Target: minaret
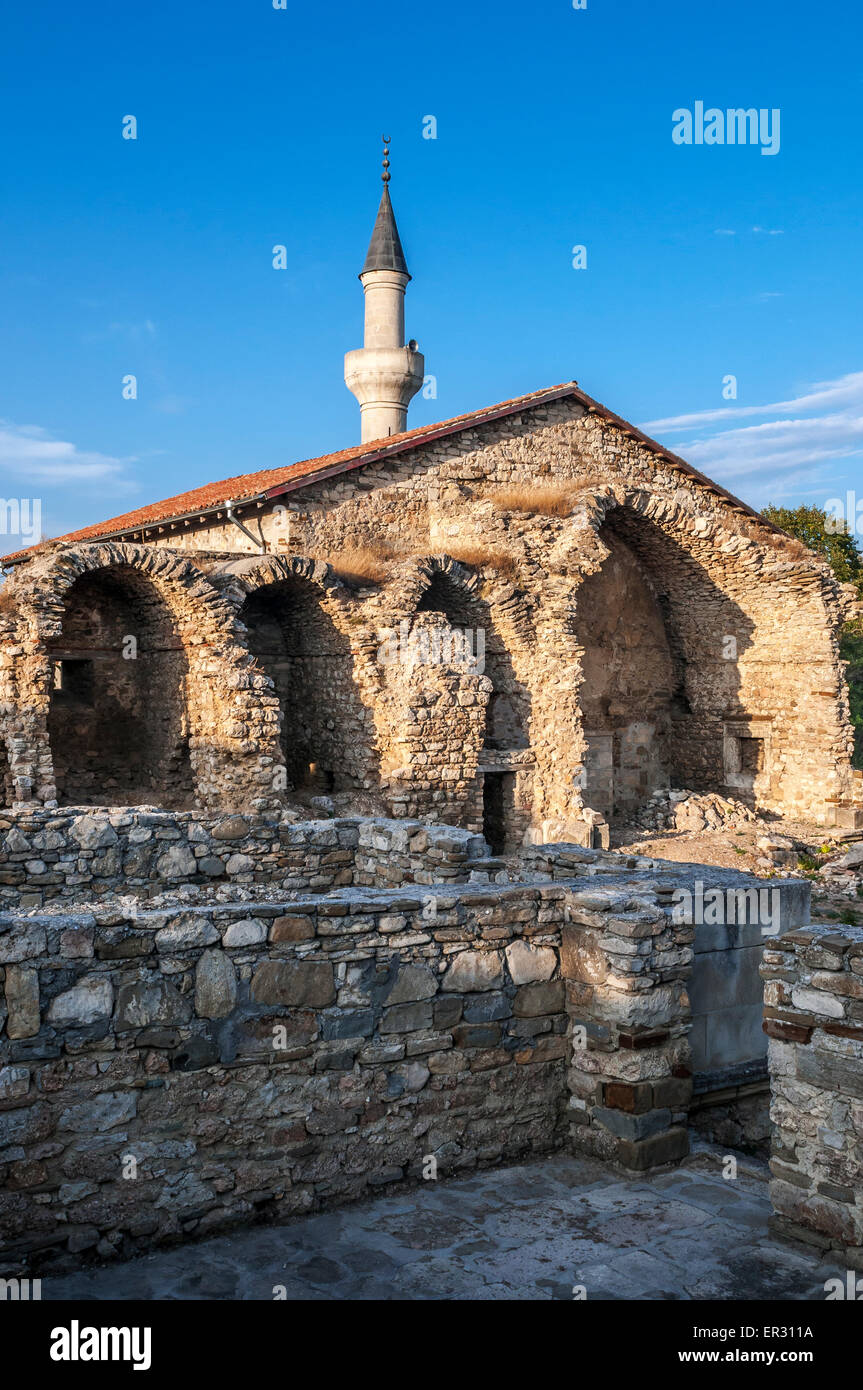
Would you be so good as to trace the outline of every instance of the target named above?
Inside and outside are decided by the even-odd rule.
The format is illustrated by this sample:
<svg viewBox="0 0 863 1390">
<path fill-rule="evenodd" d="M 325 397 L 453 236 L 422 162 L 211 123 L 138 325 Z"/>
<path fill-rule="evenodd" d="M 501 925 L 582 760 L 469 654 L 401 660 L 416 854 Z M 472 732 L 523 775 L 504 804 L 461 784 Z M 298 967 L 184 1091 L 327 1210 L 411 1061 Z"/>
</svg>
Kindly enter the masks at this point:
<svg viewBox="0 0 863 1390">
<path fill-rule="evenodd" d="M 365 443 L 404 431 L 406 427 L 408 403 L 422 385 L 424 377 L 424 359 L 413 340 L 406 346 L 404 342 L 404 293 L 410 279 L 389 194 L 389 138 L 384 136 L 383 191 L 363 270 L 360 275 L 365 301 L 364 347 L 345 354 L 345 382 L 361 405 L 361 441 Z"/>
</svg>

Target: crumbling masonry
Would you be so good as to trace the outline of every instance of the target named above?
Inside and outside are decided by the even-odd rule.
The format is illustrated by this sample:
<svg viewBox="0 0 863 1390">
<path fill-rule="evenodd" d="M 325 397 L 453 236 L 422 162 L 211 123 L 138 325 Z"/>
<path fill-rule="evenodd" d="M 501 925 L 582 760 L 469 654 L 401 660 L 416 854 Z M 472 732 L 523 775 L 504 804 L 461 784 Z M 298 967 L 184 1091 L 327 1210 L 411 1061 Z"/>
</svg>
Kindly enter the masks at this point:
<svg viewBox="0 0 863 1390">
<path fill-rule="evenodd" d="M 432 1159 L 442 1175 L 568 1145 L 639 1171 L 684 1155 L 693 1089 L 724 1095 L 764 1074 L 759 966 L 765 925 L 760 918 L 706 925 L 674 911 L 674 893 L 717 871 L 609 854 L 609 818 L 637 814 L 658 789 L 685 788 L 845 830 L 863 826 L 839 636 L 854 599 L 824 562 L 570 383 L 430 427 L 404 431 L 407 403 L 423 381 L 423 356 L 404 337 L 405 262 L 386 186 L 362 278 L 366 307 L 364 347 L 347 354 L 346 379 L 363 407 L 363 444 L 326 457 L 211 484 L 13 556 L 0 599 L 0 1223 L 0 1254 L 17 1269 L 66 1267 L 256 1218 L 273 1219 L 421 1176 Z M 778 883 L 769 934 L 794 927 L 765 959 L 781 1145 L 774 1160 L 776 1211 L 797 1230 L 860 1259 L 860 943 L 807 937 L 808 883 Z M 726 874 L 730 890 L 760 898 L 758 882 Z M 796 1138 L 790 1116 L 802 1106 L 813 1118 Z"/>
<path fill-rule="evenodd" d="M 850 765 L 852 739 L 837 634 L 853 600 L 826 566 L 716 487 L 600 409 L 572 384 L 470 417 L 269 475 L 253 475 L 202 490 L 223 505 L 190 494 L 22 555 L 4 589 L 1 646 L 7 802 L 273 809 L 304 785 L 378 797 L 381 810 L 490 832 L 496 850 L 561 838 L 590 843 L 594 827 L 615 812 L 636 810 L 660 786 L 713 791 L 829 826 L 853 826 L 860 820 L 860 784 Z M 227 490 L 246 495 L 244 533 L 225 514 Z M 539 499 L 534 512 L 519 497 L 530 488 Z"/>
</svg>

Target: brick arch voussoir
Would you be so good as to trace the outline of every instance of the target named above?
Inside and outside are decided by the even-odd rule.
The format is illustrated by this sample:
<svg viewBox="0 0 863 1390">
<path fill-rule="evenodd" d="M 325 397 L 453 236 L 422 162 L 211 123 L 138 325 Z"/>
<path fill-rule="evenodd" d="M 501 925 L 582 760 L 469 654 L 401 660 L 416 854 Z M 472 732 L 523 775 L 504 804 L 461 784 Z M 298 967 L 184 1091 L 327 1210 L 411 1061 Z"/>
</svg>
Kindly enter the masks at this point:
<svg viewBox="0 0 863 1390">
<path fill-rule="evenodd" d="M 633 516 L 651 522 L 686 549 L 694 562 L 710 577 L 712 571 L 711 558 L 715 556 L 716 568 L 721 569 L 730 549 L 737 552 L 736 561 L 747 570 L 751 568 L 754 580 L 763 570 L 764 548 L 742 537 L 740 531 L 724 525 L 715 517 L 694 512 L 684 505 L 669 498 L 646 490 L 616 486 L 592 495 L 585 515 L 597 546 L 577 580 L 570 588 L 566 615 L 569 623 L 574 623 L 581 584 L 604 564 L 611 551 L 600 535 L 602 526 L 616 512 L 628 512 Z"/>
</svg>

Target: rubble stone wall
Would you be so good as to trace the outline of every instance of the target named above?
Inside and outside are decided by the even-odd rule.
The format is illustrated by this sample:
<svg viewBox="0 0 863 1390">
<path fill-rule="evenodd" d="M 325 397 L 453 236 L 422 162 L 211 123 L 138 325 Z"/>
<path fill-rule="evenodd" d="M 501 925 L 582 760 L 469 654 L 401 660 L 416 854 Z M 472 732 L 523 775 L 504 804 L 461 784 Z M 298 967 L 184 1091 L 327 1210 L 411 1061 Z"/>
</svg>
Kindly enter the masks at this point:
<svg viewBox="0 0 863 1390">
<path fill-rule="evenodd" d="M 425 826 L 415 821 L 350 818 L 304 821 L 274 815 L 202 817 L 190 812 L 162 812 L 150 809 L 103 812 L 72 808 L 38 809 L 0 813 L 0 905 L 8 909 L 37 908 L 53 900 L 90 901 L 118 897 L 146 898 L 175 891 L 182 886 L 242 897 L 245 890 L 257 887 L 325 892 L 352 884 L 382 886 L 413 882 L 463 881 L 488 851 L 482 838 L 455 827 Z"/>
<path fill-rule="evenodd" d="M 185 691 L 188 666 L 176 624 L 157 590 L 131 567 L 84 573 L 68 591 L 62 633 L 48 644 L 54 667 L 54 681 L 48 730 L 59 797 L 70 803 L 139 799 L 174 807 L 194 804 Z"/>
<path fill-rule="evenodd" d="M 572 1142 L 577 1149 L 641 1170 L 682 1158 L 688 1151 L 687 1117 L 693 1092 L 693 1026 L 699 1058 L 703 1040 L 716 1025 L 710 988 L 693 990 L 694 943 L 699 935 L 708 946 L 698 902 L 705 875 L 727 904 L 750 892 L 757 919 L 762 881 L 729 871 L 666 864 L 660 877 L 636 876 L 626 884 L 594 882 L 573 888 L 566 899 L 561 951 L 561 973 L 565 977 L 572 1036 L 570 1073 Z M 804 881 L 771 882 L 771 932 L 809 921 L 810 885 Z M 736 947 L 726 941 L 725 970 L 735 976 L 750 974 L 744 961 L 759 926 L 735 931 Z M 757 1061 L 759 1047 L 750 1038 L 750 1061 Z"/>
<path fill-rule="evenodd" d="M 547 884 L 534 887 L 343 892 L 343 896 L 144 912 L 103 925 L 87 914 L 38 914 L 0 922 L 0 972 L 3 984 L 0 1041 L 0 1242 L 5 1268 L 71 1267 L 84 1258 L 127 1256 L 148 1246 L 259 1219 L 273 1220 L 360 1196 L 401 1180 L 427 1180 L 554 1149 L 565 1141 L 567 1027 L 558 948 L 564 886 Z"/>
<path fill-rule="evenodd" d="M 691 1080 L 689 983 L 694 925 L 676 915 L 676 894 L 692 881 L 694 868 L 564 845 L 527 849 L 515 883 L 478 837 L 454 829 L 372 820 L 289 826 L 284 883 L 307 880 L 278 896 L 250 870 L 243 901 L 193 897 L 193 883 L 148 903 L 94 893 L 92 882 L 77 885 L 83 897 L 0 914 L 0 1246 L 7 1266 L 57 1268 L 84 1258 L 126 1256 L 153 1244 L 360 1197 L 386 1183 L 426 1179 L 569 1145 L 641 1171 L 685 1154 Z M 809 884 L 779 884 L 784 926 L 805 922 Z M 131 814 L 112 830 L 133 844 L 135 829 L 159 830 Z M 156 855 L 202 842 L 156 839 Z M 233 845 L 213 837 L 212 850 L 228 854 Z M 729 885 L 747 887 L 750 879 L 728 872 Z M 248 849 L 260 824 L 247 826 Z M 237 839 L 241 827 L 220 823 Z"/>
<path fill-rule="evenodd" d="M 536 841 L 575 838 L 602 806 L 589 803 L 591 765 L 612 781 L 595 793 L 599 802 L 629 810 L 665 781 L 699 791 L 721 791 L 753 804 L 829 824 L 855 824 L 863 807 L 850 770 L 852 734 L 837 635 L 852 600 L 828 567 L 608 420 L 570 401 L 557 401 L 411 450 L 273 498 L 248 517 L 270 553 L 263 554 L 233 525 L 169 526 L 147 545 L 115 542 L 50 547 L 16 570 L 5 587 L 0 623 L 0 690 L 10 778 L 19 799 L 52 800 L 64 757 L 48 737 L 53 688 L 51 654 L 71 622 L 71 589 L 88 571 L 139 572 L 167 607 L 180 644 L 173 681 L 181 733 L 186 726 L 194 797 L 204 807 L 268 809 L 314 764 L 323 776 L 384 798 L 392 809 L 477 829 L 484 811 L 483 753 L 524 754 L 506 835 L 517 828 Z M 382 659 L 387 634 L 431 620 L 440 625 L 484 629 L 487 649 L 484 672 Z M 550 485 L 572 490 L 563 512 L 524 509 L 510 495 Z M 182 742 L 167 745 L 143 780 L 176 797 L 168 763 Z M 588 599 L 596 587 L 618 593 L 618 623 L 607 631 Z M 364 548 L 377 558 L 377 574 L 352 560 Z M 116 770 L 107 769 L 101 799 L 111 802 Z M 591 750 L 591 736 L 611 738 L 610 749 Z"/>
<path fill-rule="evenodd" d="M 854 1268 L 863 1270 L 863 927 L 841 926 L 788 932 L 765 952 L 762 973 L 765 983 L 764 1031 L 768 1034 L 773 1132 L 770 1192 L 775 1214 L 773 1224 L 778 1233 L 842 1252 Z"/>
<path fill-rule="evenodd" d="M 85 776 L 89 803 L 105 805 L 146 802 L 158 788 L 165 803 L 177 798 L 169 770 L 188 740 L 191 782 L 198 805 L 262 809 L 279 803 L 273 789 L 280 762 L 279 711 L 267 678 L 256 666 L 229 604 L 188 560 L 157 548 L 105 543 L 41 554 L 19 570 L 4 588 L 4 603 L 0 615 L 0 702 L 3 730 L 16 801 L 55 802 L 59 790 L 76 795 Z M 105 590 L 109 589 L 131 619 L 132 632 L 121 635 L 112 622 L 111 666 L 129 667 L 123 683 L 133 692 L 127 707 L 126 760 L 111 750 L 113 713 L 99 698 L 102 687 L 95 672 L 90 714 L 58 730 L 62 692 L 57 685 L 57 657 L 68 637 L 78 643 L 72 654 L 100 666 L 99 618 L 106 621 Z M 162 679 L 151 688 L 145 668 L 152 665 L 149 637 L 156 628 L 162 633 L 155 646 L 165 648 L 168 634 L 178 644 L 173 656 L 161 650 Z M 90 598 L 99 603 L 95 625 L 81 629 L 80 584 L 92 587 Z M 174 706 L 172 737 L 154 734 L 160 725 L 159 698 Z M 127 657 L 115 647 L 118 636 L 134 638 L 138 651 Z M 77 739 L 75 748 L 52 747 L 51 731 Z M 54 756 L 66 779 L 73 777 L 69 788 L 58 788 Z M 83 747 L 83 718 L 92 725 L 89 746 Z M 128 778 L 138 765 L 141 785 L 132 789 Z M 97 762 L 108 746 L 109 761 Z"/>
</svg>

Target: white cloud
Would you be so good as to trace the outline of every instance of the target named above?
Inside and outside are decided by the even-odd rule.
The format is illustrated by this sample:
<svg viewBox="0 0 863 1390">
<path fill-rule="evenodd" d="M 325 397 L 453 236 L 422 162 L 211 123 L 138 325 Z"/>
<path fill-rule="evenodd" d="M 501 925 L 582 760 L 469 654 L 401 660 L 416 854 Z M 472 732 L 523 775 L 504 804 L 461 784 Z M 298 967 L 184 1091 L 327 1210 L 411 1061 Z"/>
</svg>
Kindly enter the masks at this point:
<svg viewBox="0 0 863 1390">
<path fill-rule="evenodd" d="M 87 344 L 119 339 L 135 344 L 139 344 L 153 341 L 157 335 L 157 329 L 155 323 L 148 318 L 139 323 L 114 321 L 108 324 L 104 328 L 83 334 L 81 341 Z"/>
<path fill-rule="evenodd" d="M 123 482 L 126 465 L 134 460 L 117 458 L 93 451 L 81 450 L 73 443 L 52 438 L 45 430 L 34 426 L 18 426 L 0 419 L 0 476 L 9 476 L 39 483 L 57 484 L 113 481 L 119 483 Z"/>
<path fill-rule="evenodd" d="M 756 225 L 751 228 L 752 234 L 761 235 L 777 236 L 784 235 L 784 229 L 779 229 L 767 228 Z M 725 236 L 734 236 L 738 234 L 735 229 L 720 228 L 714 230 L 714 235 Z"/>
<path fill-rule="evenodd" d="M 699 469 L 720 481 L 732 482 L 748 477 L 758 495 L 802 493 L 805 487 L 815 497 L 831 486 L 829 476 L 839 464 L 863 454 L 863 372 L 854 372 L 832 381 L 811 384 L 797 397 L 761 405 L 725 407 L 655 420 L 644 425 L 645 432 L 661 438 L 687 430 L 690 436 L 673 444 L 674 450 Z M 743 423 L 763 417 L 759 423 Z"/>
</svg>

